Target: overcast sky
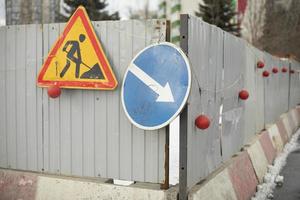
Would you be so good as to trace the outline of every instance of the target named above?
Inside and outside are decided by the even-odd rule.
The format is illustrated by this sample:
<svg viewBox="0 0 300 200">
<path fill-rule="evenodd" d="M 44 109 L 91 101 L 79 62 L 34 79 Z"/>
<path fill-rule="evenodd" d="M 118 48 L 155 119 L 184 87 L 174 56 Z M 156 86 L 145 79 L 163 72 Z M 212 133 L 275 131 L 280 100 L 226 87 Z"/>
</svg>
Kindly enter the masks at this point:
<svg viewBox="0 0 300 200">
<path fill-rule="evenodd" d="M 147 0 L 107 0 L 108 6 L 108 10 L 113 11 L 119 11 L 119 13 L 122 19 L 128 19 L 129 9 L 136 10 L 143 9 L 144 5 L 146 4 Z M 150 10 L 156 10 L 158 5 L 158 0 L 148 0 L 149 2 Z"/>
<path fill-rule="evenodd" d="M 129 10 L 136 10 L 143 9 L 147 1 L 147 0 L 111 0 L 107 0 L 108 6 L 108 10 L 112 12 L 117 11 L 119 11 L 119 13 L 122 19 L 128 19 L 129 14 Z M 5 0 L 0 0 L 0 25 L 5 25 Z M 160 0 L 148 0 L 149 4 L 150 10 L 156 10 L 158 5 L 158 1 Z"/>
</svg>

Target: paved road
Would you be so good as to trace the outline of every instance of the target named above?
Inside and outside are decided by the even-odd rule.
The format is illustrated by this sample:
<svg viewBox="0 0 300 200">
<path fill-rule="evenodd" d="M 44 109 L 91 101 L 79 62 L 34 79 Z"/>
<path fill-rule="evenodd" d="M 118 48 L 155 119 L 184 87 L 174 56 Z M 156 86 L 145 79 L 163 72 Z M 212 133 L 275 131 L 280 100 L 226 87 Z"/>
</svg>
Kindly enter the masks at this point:
<svg viewBox="0 0 300 200">
<path fill-rule="evenodd" d="M 278 188 L 274 191 L 274 199 L 277 200 L 300 200 L 300 136 L 298 139 L 298 144 L 299 148 L 290 154 L 287 159 L 287 163 L 285 167 L 283 169 L 281 173 L 284 177 L 284 183 L 282 187 Z"/>
</svg>

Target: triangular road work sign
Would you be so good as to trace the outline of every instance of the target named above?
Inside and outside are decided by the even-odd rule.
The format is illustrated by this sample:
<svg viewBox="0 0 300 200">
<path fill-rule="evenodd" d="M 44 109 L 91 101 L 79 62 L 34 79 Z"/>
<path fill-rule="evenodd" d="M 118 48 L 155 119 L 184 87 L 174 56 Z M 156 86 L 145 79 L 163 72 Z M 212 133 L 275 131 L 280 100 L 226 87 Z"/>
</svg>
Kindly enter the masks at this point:
<svg viewBox="0 0 300 200">
<path fill-rule="evenodd" d="M 63 32 L 48 55 L 38 76 L 37 82 L 38 86 L 45 87 L 56 85 L 62 88 L 98 89 L 103 90 L 113 90 L 118 84 L 114 74 L 94 31 L 91 23 L 84 7 L 79 6 L 68 22 Z"/>
</svg>

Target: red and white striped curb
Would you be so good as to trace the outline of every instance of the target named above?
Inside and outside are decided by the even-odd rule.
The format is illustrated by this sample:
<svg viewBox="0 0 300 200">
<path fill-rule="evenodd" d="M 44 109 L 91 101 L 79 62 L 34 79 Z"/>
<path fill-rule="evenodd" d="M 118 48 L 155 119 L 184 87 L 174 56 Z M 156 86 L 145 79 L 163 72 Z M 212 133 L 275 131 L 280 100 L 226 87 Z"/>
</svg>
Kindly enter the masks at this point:
<svg viewBox="0 0 300 200">
<path fill-rule="evenodd" d="M 292 135 L 298 128 L 300 124 L 300 106 L 282 115 L 278 121 L 270 126 L 264 131 L 257 135 L 255 140 L 245 150 L 234 157 L 231 160 L 223 169 L 218 171 L 205 182 L 192 188 L 189 194 L 189 199 L 200 200 L 212 199 L 217 200 L 229 199 L 246 200 L 250 199 L 256 193 L 256 187 L 259 183 L 263 182 L 263 178 L 267 171 L 268 165 L 272 164 L 275 158 L 282 150 L 284 145 L 288 142 Z"/>
</svg>

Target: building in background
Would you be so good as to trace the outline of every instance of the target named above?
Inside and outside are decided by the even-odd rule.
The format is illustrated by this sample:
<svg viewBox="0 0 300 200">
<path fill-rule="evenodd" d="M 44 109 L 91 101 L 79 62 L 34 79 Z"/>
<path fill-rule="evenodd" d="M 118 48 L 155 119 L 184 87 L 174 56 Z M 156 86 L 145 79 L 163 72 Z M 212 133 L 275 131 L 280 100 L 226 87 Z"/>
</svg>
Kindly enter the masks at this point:
<svg viewBox="0 0 300 200">
<path fill-rule="evenodd" d="M 246 1 L 246 4 L 242 22 L 242 33 L 243 37 L 250 43 L 259 49 L 264 50 L 280 57 L 292 57 L 300 59 L 300 5 L 299 0 L 256 0 Z"/>
<path fill-rule="evenodd" d="M 21 0 L 23 1 L 17 0 L 6 0 L 5 11 L 6 9 L 6 25 L 23 24 L 28 24 L 47 23 L 56 22 L 56 18 L 58 13 L 59 13 L 60 7 L 60 0 Z"/>
</svg>

